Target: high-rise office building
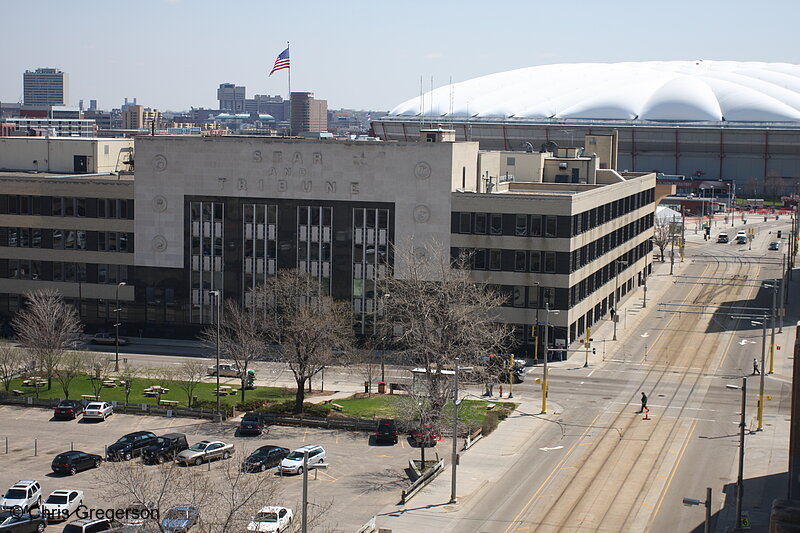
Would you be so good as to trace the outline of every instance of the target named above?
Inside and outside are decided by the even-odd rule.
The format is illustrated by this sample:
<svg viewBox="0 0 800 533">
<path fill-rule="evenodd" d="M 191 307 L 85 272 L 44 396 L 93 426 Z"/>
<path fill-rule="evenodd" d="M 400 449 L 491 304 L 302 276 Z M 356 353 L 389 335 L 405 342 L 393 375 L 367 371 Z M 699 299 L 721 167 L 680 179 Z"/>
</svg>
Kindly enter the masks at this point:
<svg viewBox="0 0 800 533">
<path fill-rule="evenodd" d="M 25 71 L 23 78 L 24 90 L 24 101 L 25 105 L 64 105 L 68 104 L 68 74 L 56 68 L 38 68 L 34 71 Z"/>
<path fill-rule="evenodd" d="M 308 92 L 292 92 L 290 97 L 291 103 L 291 135 L 297 135 L 307 132 L 322 132 L 327 131 L 327 101 L 314 99 L 314 93 Z"/>
<path fill-rule="evenodd" d="M 154 122 L 156 129 L 160 128 L 162 120 L 161 112 L 155 109 L 146 108 L 141 105 L 129 105 L 122 113 L 122 129 L 129 129 L 137 130 L 146 129 L 151 129 Z"/>
<path fill-rule="evenodd" d="M 219 101 L 219 109 L 236 113 L 245 113 L 245 106 L 246 88 L 243 86 L 237 86 L 231 83 L 224 83 L 219 85 L 217 93 L 217 97 Z"/>
</svg>

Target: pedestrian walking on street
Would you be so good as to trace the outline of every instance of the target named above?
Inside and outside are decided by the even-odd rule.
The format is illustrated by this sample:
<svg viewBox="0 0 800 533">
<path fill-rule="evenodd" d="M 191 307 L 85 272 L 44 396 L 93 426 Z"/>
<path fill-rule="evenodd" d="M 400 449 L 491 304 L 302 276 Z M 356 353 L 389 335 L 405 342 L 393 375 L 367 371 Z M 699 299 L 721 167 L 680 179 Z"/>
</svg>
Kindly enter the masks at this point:
<svg viewBox="0 0 800 533">
<path fill-rule="evenodd" d="M 647 397 L 646 395 L 642 390 L 641 395 L 641 410 L 637 413 L 643 413 L 647 406 Z"/>
<path fill-rule="evenodd" d="M 754 358 L 753 361 L 753 371 L 752 375 L 755 375 L 760 374 L 760 371 L 758 362 L 756 358 Z"/>
</svg>

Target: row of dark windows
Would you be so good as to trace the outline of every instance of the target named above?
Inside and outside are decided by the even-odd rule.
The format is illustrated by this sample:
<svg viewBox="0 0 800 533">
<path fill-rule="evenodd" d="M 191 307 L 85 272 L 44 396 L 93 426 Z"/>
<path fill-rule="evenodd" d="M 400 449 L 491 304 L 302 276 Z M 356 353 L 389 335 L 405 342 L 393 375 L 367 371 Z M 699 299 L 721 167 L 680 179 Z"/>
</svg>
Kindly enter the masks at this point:
<svg viewBox="0 0 800 533">
<path fill-rule="evenodd" d="M 568 237 L 570 218 L 569 216 L 488 213 L 453 212 L 451 222 L 451 232 L 465 234 L 520 236 L 549 237 Z"/>
<path fill-rule="evenodd" d="M 652 241 L 647 240 L 625 253 L 618 257 L 618 259 L 607 264 L 597 270 L 569 289 L 569 305 L 571 307 L 583 300 L 607 283 L 615 278 L 617 274 L 652 251 Z"/>
<path fill-rule="evenodd" d="M 459 258 L 467 263 L 472 270 L 484 270 L 567 274 L 569 254 L 565 252 L 554 252 L 519 250 L 473 248 L 458 248 L 452 247 L 451 252 L 453 259 Z"/>
<path fill-rule="evenodd" d="M 123 219 L 134 220 L 134 199 L 116 199 L 94 198 L 49 196 L 13 195 L 0 195 L 0 214 L 34 215 L 43 216 L 78 217 L 112 219 Z"/>
<path fill-rule="evenodd" d="M 120 282 L 128 282 L 132 277 L 132 267 L 127 265 L 79 263 L 73 262 L 57 262 L 22 259 L 6 259 L 0 261 L 0 278 L 12 279 L 107 284 L 116 284 Z"/>
<path fill-rule="evenodd" d="M 451 233 L 484 235 L 520 236 L 568 238 L 579 234 L 653 203 L 655 198 L 655 189 L 648 189 L 608 203 L 572 216 L 527 214 L 478 213 L 474 212 L 453 212 L 451 219 Z"/>
<path fill-rule="evenodd" d="M 655 199 L 655 189 L 648 189 L 620 199 L 594 208 L 572 216 L 572 235 L 578 235 L 619 217 L 636 210 L 646 205 L 652 204 Z"/>
<path fill-rule="evenodd" d="M 32 248 L 101 251 L 131 253 L 134 251 L 134 242 L 133 233 L 127 232 L 115 232 L 37 228 L 0 227 L 0 246 Z"/>
<path fill-rule="evenodd" d="M 602 256 L 624 243 L 632 239 L 653 227 L 654 221 L 654 216 L 652 213 L 644 216 L 583 246 L 575 251 L 571 252 L 571 259 L 570 272 L 574 272 L 597 258 Z"/>
</svg>

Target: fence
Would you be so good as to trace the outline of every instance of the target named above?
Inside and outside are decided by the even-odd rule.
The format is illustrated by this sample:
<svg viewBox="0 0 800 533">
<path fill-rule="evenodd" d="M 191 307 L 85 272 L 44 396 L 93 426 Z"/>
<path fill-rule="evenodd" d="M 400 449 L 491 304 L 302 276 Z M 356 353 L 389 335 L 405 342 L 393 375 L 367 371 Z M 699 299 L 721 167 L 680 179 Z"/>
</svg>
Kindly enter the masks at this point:
<svg viewBox="0 0 800 533">
<path fill-rule="evenodd" d="M 429 483 L 444 470 L 444 459 L 441 459 L 433 466 L 427 470 L 415 481 L 406 489 L 401 492 L 401 499 L 400 504 L 403 505 L 415 495 L 418 491 Z"/>
<path fill-rule="evenodd" d="M 377 428 L 377 421 L 354 418 L 331 417 L 325 418 L 317 418 L 267 413 L 261 415 L 264 424 L 306 427 L 312 427 L 328 429 L 339 429 L 355 431 L 375 431 Z"/>
<path fill-rule="evenodd" d="M 181 417 L 208 419 L 216 419 L 216 411 L 212 409 L 159 406 L 148 404 L 136 404 L 120 402 L 111 402 L 115 413 L 120 413 L 141 415 Z M 29 397 L 10 396 L 4 393 L 0 393 L 0 404 L 54 409 L 62 399 L 48 399 Z M 226 420 L 232 413 L 228 411 L 222 413 L 222 419 Z"/>
</svg>

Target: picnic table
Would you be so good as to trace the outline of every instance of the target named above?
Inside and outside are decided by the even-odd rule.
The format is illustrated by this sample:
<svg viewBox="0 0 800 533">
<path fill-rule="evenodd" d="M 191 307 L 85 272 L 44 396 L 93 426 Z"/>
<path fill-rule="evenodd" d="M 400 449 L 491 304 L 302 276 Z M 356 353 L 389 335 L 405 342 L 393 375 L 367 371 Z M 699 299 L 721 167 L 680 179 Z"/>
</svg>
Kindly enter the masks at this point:
<svg viewBox="0 0 800 533">
<path fill-rule="evenodd" d="M 98 399 L 99 398 L 95 395 L 88 394 L 86 395 L 82 395 L 82 399 L 97 401 Z"/>
<path fill-rule="evenodd" d="M 162 399 L 158 401 L 160 405 L 177 406 L 179 405 L 179 401 L 175 400 L 170 400 Z"/>
<path fill-rule="evenodd" d="M 112 388 L 117 386 L 117 384 L 115 380 L 106 380 L 102 382 L 102 385 L 105 387 Z"/>
</svg>

